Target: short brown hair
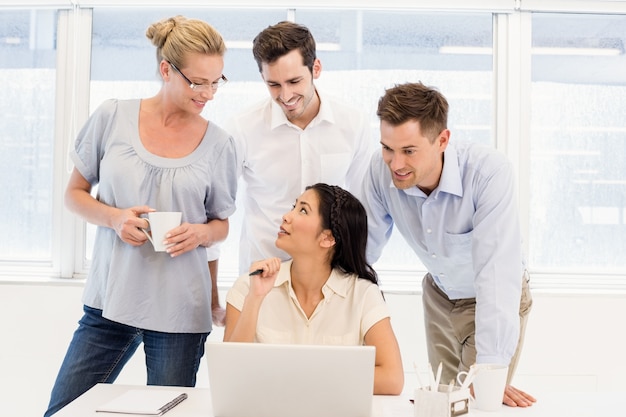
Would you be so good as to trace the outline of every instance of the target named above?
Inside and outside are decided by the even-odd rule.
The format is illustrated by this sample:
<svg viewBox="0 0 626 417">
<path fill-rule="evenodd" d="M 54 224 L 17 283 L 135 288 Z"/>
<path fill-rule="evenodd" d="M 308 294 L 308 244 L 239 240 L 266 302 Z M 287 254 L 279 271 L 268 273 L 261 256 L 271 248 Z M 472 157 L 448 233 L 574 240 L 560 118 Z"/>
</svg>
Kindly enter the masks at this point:
<svg viewBox="0 0 626 417">
<path fill-rule="evenodd" d="M 398 84 L 391 88 L 387 89 L 384 95 L 379 99 L 377 113 L 380 120 L 395 126 L 402 124 L 410 120 L 419 121 L 422 133 L 426 136 L 434 140 L 441 131 L 447 128 L 448 103 L 446 99 L 437 89 L 426 86 L 420 82 L 412 83 Z"/>
<path fill-rule="evenodd" d="M 306 26 L 287 21 L 282 21 L 261 31 L 253 40 L 253 55 L 261 72 L 263 63 L 273 63 L 279 58 L 287 54 L 293 50 L 298 49 L 303 57 L 303 65 L 307 66 L 312 73 L 313 65 L 316 58 L 316 43 L 310 31 Z"/>
</svg>

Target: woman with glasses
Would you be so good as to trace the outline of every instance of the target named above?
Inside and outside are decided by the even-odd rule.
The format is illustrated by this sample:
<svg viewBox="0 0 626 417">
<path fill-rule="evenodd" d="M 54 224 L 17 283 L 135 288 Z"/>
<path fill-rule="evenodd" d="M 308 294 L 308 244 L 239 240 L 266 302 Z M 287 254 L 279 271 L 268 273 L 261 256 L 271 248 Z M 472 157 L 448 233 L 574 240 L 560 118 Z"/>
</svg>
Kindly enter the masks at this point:
<svg viewBox="0 0 626 417">
<path fill-rule="evenodd" d="M 228 293 L 224 341 L 336 345 L 371 345 L 376 347 L 374 379 L 374 394 L 401 394 L 404 382 L 403 368 L 398 344 L 391 324 L 388 310 L 378 285 L 376 273 L 366 261 L 367 219 L 364 208 L 357 198 L 340 187 L 320 183 L 307 187 L 296 201 L 291 211 L 283 215 L 282 224 L 277 232 L 276 246 L 289 254 L 291 260 L 283 262 L 277 257 L 254 262 L 250 268 L 252 272 L 239 278 Z"/>
<path fill-rule="evenodd" d="M 155 96 L 142 99 L 105 101 L 91 116 L 78 135 L 70 155 L 75 165 L 66 190 L 65 199 L 68 209 L 97 227 L 92 263 L 83 295 L 84 314 L 70 344 L 53 389 L 46 416 L 51 415 L 96 384 L 113 382 L 139 345 L 143 342 L 146 359 L 147 383 L 151 385 L 194 386 L 206 338 L 212 329 L 212 280 L 207 264 L 206 247 L 227 238 L 229 217 L 235 210 L 236 181 L 235 150 L 232 138 L 218 126 L 202 117 L 201 112 L 227 78 L 222 74 L 225 45 L 220 33 L 203 21 L 177 16 L 153 23 L 145 33 L 156 48 L 158 68 L 163 85 Z M 165 239 L 166 252 L 156 252 L 144 233 L 149 226 L 144 217 L 151 211 L 182 211 L 182 223 L 168 232 Z M 93 197 L 92 190 L 97 184 L 99 192 Z"/>
</svg>

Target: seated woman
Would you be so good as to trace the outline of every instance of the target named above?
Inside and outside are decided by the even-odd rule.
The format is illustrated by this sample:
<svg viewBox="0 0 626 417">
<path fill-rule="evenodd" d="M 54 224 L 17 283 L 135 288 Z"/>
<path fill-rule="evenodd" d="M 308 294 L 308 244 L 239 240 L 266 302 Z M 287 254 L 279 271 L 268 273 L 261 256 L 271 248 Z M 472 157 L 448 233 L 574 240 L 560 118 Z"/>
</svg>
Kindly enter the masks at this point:
<svg viewBox="0 0 626 417">
<path fill-rule="evenodd" d="M 372 345 L 376 347 L 374 394 L 398 394 L 403 390 L 404 376 L 399 347 L 391 325 L 389 312 L 377 283 L 377 274 L 366 261 L 367 219 L 363 206 L 353 195 L 339 187 L 320 184 L 311 186 L 297 199 L 293 209 L 284 216 L 275 245 L 289 254 L 292 259 L 281 263 L 280 258 L 271 258 L 253 263 L 250 270 L 260 273 L 239 277 L 227 295 L 224 341 L 242 342 L 348 345 Z"/>
</svg>

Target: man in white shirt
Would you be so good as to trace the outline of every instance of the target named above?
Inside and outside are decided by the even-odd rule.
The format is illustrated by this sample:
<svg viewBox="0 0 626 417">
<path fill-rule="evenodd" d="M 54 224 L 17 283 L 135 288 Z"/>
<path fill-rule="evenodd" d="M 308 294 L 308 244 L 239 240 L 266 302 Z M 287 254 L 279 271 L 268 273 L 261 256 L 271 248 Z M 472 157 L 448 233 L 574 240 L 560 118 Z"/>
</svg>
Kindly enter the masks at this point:
<svg viewBox="0 0 626 417">
<path fill-rule="evenodd" d="M 239 272 L 246 273 L 253 261 L 274 257 L 289 259 L 287 254 L 274 246 L 283 213 L 287 212 L 307 186 L 319 182 L 341 186 L 358 197 L 362 180 L 373 149 L 367 119 L 362 112 L 318 91 L 313 81 L 321 75 L 322 65 L 316 55 L 315 40 L 306 26 L 284 21 L 269 27 L 258 34 L 253 43 L 253 54 L 270 96 L 241 113 L 224 127 L 234 136 L 237 147 L 243 199 L 238 205 L 244 209 L 242 231 L 239 247 Z"/>
<path fill-rule="evenodd" d="M 450 142 L 450 131 L 447 127 L 448 102 L 439 92 L 420 83 L 407 83 L 388 89 L 378 103 L 382 151 L 374 154 L 363 184 L 362 201 L 368 212 L 368 261 L 372 264 L 377 260 L 395 225 L 428 271 L 422 282 L 425 327 L 429 360 L 433 366 L 443 363 L 442 381 L 454 380 L 458 371 L 466 371 L 474 363 L 496 363 L 509 366 L 509 374 L 503 402 L 511 406 L 529 406 L 535 401 L 533 397 L 510 385 L 522 346 L 526 322 L 532 304 L 525 265 L 512 166 L 503 154 L 491 148 L 472 143 Z"/>
</svg>

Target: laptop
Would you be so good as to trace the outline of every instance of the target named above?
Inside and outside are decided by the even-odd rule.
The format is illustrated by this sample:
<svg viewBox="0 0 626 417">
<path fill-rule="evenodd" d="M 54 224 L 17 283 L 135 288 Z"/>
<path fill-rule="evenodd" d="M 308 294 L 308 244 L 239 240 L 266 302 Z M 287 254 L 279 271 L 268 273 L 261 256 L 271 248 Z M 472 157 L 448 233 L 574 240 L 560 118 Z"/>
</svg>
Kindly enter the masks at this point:
<svg viewBox="0 0 626 417">
<path fill-rule="evenodd" d="M 206 344 L 206 356 L 214 417 L 371 417 L 372 410 L 375 352 L 375 346 L 342 346 L 215 342 Z"/>
</svg>

